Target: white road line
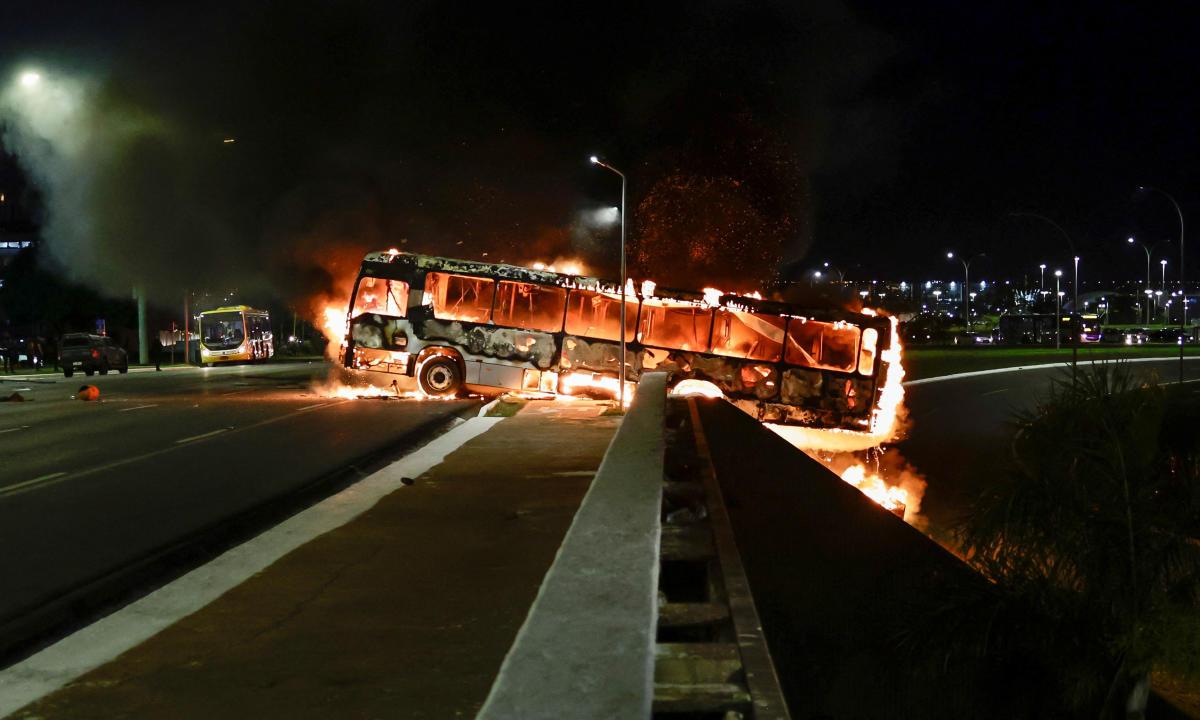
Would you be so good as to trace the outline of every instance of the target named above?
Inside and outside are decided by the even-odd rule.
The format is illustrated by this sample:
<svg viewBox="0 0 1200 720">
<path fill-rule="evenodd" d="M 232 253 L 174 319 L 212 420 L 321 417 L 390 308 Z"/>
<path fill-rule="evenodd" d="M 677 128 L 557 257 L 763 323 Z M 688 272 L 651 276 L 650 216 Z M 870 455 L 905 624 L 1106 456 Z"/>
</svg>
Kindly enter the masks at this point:
<svg viewBox="0 0 1200 720">
<path fill-rule="evenodd" d="M 468 441 L 490 429 L 505 418 L 471 418 L 394 463 L 321 502 L 140 599 L 61 640 L 21 662 L 0 672 L 0 717 L 4 717 L 58 689 L 159 633 L 179 620 L 199 610 L 302 545 L 355 519 L 389 494 L 403 488 L 402 478 L 418 478 Z"/>
<path fill-rule="evenodd" d="M 334 404 L 335 403 L 330 402 L 328 403 L 319 403 L 298 408 L 296 412 L 300 412 L 312 409 L 323 407 Z"/>
<path fill-rule="evenodd" d="M 1003 388 L 987 392 L 981 394 L 981 397 L 983 397 L 1001 393 L 1008 392 L 1009 388 Z"/>
<path fill-rule="evenodd" d="M 1071 362 L 1054 362 L 1049 363 L 992 369 L 952 374 L 908 381 L 902 384 L 906 387 L 983 376 L 1016 372 L 1042 370 L 1058 368 L 1067 368 L 1071 367 Z M 1180 357 L 1165 357 L 1161 358 L 1114 358 L 1107 360 L 1081 360 L 1080 365 L 1090 364 L 1096 362 L 1118 361 L 1132 363 L 1163 362 L 1180 362 Z M 1200 356 L 1187 356 L 1183 360 L 1192 361 L 1200 360 Z"/>
<path fill-rule="evenodd" d="M 225 396 L 244 393 L 254 390 L 254 388 L 245 388 L 243 389 L 235 390 L 227 392 L 220 393 L 220 395 Z"/>
<path fill-rule="evenodd" d="M 188 437 L 174 441 L 175 444 L 183 444 L 211 437 L 232 430 L 232 427 L 224 427 L 205 433 Z"/>
<path fill-rule="evenodd" d="M 128 412 L 143 409 L 157 407 L 159 406 L 156 404 L 146 404 L 148 405 L 143 405 L 127 408 L 121 409 L 116 412 Z"/>
<path fill-rule="evenodd" d="M 16 427 L 8 428 L 0 430 L 0 434 L 2 434 L 24 430 L 29 429 L 30 426 L 20 426 Z"/>
<path fill-rule="evenodd" d="M 31 487 L 42 484 L 66 475 L 67 472 L 59 472 L 43 475 L 33 479 L 5 487 L 4 492 L 14 491 L 19 489 Z"/>
</svg>

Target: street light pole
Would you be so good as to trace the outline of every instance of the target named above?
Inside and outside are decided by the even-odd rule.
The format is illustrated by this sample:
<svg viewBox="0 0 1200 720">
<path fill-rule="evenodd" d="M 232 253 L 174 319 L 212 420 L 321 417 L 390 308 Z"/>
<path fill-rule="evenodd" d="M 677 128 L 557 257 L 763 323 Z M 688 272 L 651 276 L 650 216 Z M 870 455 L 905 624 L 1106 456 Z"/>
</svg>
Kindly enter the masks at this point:
<svg viewBox="0 0 1200 720">
<path fill-rule="evenodd" d="M 968 259 L 959 258 L 964 268 L 964 281 L 961 290 L 961 300 L 968 332 L 971 328 L 970 310 L 968 293 L 969 291 L 969 269 L 970 263 L 974 260 L 984 256 L 984 254 L 980 253 Z M 946 256 L 949 259 L 955 259 L 954 252 L 948 252 Z"/>
<path fill-rule="evenodd" d="M 1078 290 L 1079 286 L 1078 281 L 1078 274 L 1080 258 L 1077 254 L 1074 258 L 1074 269 L 1073 292 L 1073 313 L 1079 313 L 1078 298 Z"/>
<path fill-rule="evenodd" d="M 1062 274 L 1062 270 L 1055 270 L 1056 292 L 1056 327 L 1055 348 L 1060 350 L 1061 336 L 1061 300 L 1062 296 L 1060 288 L 1060 281 Z"/>
<path fill-rule="evenodd" d="M 619 399 L 619 407 L 623 410 L 625 406 L 626 360 L 626 287 L 627 283 L 625 242 L 626 234 L 626 176 L 614 167 L 602 161 L 598 157 L 593 155 L 590 159 L 591 163 L 604 168 L 618 175 L 621 179 L 621 202 L 620 209 L 621 231 L 620 262 L 620 292 L 621 296 L 620 319 L 621 326 L 620 337 Z"/>
<path fill-rule="evenodd" d="M 1180 226 L 1180 279 L 1181 297 L 1183 298 L 1182 325 L 1186 329 L 1187 319 L 1187 307 L 1185 273 L 1184 221 L 1183 215 L 1180 206 L 1173 196 L 1163 190 L 1150 186 L 1139 186 L 1139 190 L 1159 193 L 1168 199 L 1176 210 Z M 1182 372 L 1182 342 L 1181 344 L 1181 374 Z"/>
<path fill-rule="evenodd" d="M 1044 291 L 1044 272 L 1047 266 L 1044 262 L 1039 266 L 1040 270 L 1040 274 L 1039 291 Z"/>
<path fill-rule="evenodd" d="M 1144 243 L 1137 241 L 1132 236 L 1126 239 L 1128 243 L 1140 245 L 1145 252 L 1146 256 L 1146 290 L 1150 290 L 1150 273 L 1152 254 L 1152 248 Z M 1147 324 L 1150 324 L 1149 313 L 1149 309 L 1147 303 Z"/>
</svg>

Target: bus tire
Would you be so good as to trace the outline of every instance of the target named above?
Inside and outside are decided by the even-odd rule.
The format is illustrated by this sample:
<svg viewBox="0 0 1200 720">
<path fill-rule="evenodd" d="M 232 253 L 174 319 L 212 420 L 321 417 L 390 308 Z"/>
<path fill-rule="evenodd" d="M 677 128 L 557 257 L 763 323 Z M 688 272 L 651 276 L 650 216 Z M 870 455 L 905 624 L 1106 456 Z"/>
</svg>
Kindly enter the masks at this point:
<svg viewBox="0 0 1200 720">
<path fill-rule="evenodd" d="M 418 384 L 424 394 L 435 397 L 445 397 L 452 396 L 458 393 L 462 386 L 462 377 L 457 363 L 453 358 L 439 356 L 431 358 L 422 364 L 418 374 Z"/>
</svg>

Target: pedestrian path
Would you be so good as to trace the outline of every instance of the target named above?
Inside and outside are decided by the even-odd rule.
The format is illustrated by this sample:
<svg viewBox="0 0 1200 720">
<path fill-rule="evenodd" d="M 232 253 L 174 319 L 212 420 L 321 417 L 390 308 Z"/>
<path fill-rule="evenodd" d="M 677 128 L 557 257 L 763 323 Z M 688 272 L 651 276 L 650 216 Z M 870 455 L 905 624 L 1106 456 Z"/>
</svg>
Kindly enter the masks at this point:
<svg viewBox="0 0 1200 720">
<path fill-rule="evenodd" d="M 141 718 L 471 717 L 479 710 L 619 422 L 595 402 L 538 402 L 509 419 L 476 418 L 459 427 L 479 430 L 437 464 L 414 477 L 390 477 L 396 488 L 355 518 L 298 547 L 196 611 L 12 714 L 18 718 L 126 717 Z M 0 701 L 50 671 L 36 657 L 0 673 Z M 335 515 L 371 477 L 307 511 Z M 157 619 L 135 613 L 122 621 L 131 628 Z"/>
</svg>

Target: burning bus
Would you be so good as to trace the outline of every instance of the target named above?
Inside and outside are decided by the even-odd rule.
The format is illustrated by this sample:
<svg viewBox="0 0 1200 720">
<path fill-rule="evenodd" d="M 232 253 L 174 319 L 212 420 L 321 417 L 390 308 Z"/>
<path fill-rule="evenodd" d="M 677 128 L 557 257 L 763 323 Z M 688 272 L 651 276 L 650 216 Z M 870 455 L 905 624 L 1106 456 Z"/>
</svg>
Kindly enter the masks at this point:
<svg viewBox="0 0 1200 720">
<path fill-rule="evenodd" d="M 508 265 L 417 255 L 392 250 L 367 254 L 354 285 L 340 358 L 347 369 L 415 376 L 423 394 L 444 397 L 468 390 L 484 392 L 505 390 L 567 394 L 601 392 L 615 397 L 619 380 L 622 293 L 619 284 L 602 279 Z M 808 310 L 792 305 L 714 291 L 668 290 L 647 282 L 626 287 L 627 380 L 635 383 L 644 371 L 667 371 L 672 386 L 701 384 L 761 421 L 770 424 L 832 430 L 883 441 L 890 439 L 900 390 L 899 343 L 894 321 L 868 311 Z"/>
</svg>

